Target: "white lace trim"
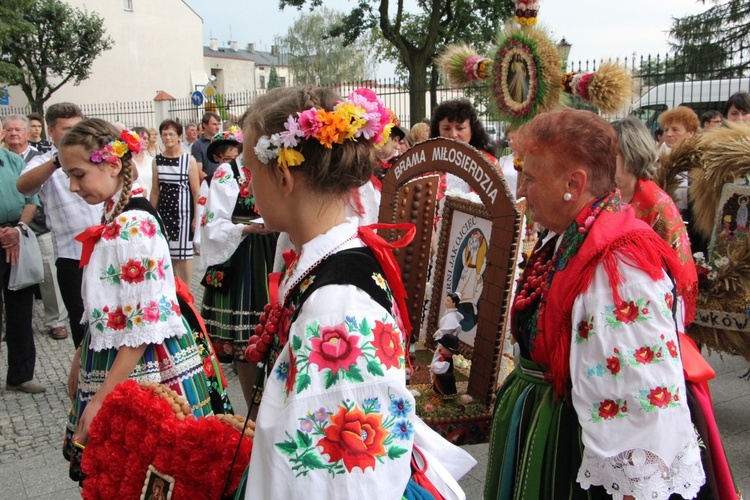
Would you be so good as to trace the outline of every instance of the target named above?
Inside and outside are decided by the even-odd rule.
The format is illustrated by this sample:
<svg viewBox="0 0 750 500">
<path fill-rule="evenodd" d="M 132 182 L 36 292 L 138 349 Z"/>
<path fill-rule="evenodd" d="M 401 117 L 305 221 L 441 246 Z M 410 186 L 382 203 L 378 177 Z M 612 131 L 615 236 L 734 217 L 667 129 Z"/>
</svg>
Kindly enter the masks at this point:
<svg viewBox="0 0 750 500">
<path fill-rule="evenodd" d="M 134 348 L 144 344 L 159 344 L 163 343 L 165 339 L 172 337 L 180 337 L 188 332 L 180 316 L 170 316 L 167 320 L 167 324 L 161 323 L 152 326 L 142 327 L 134 327 L 130 329 L 125 329 L 117 332 L 107 329 L 106 333 L 97 333 L 91 336 L 91 341 L 90 348 L 94 351 L 101 351 L 105 349 L 118 348 L 122 346 L 126 346 Z"/>
<path fill-rule="evenodd" d="M 667 499 L 672 494 L 678 494 L 687 499 L 694 498 L 705 481 L 705 474 L 702 466 L 697 432 L 686 444 L 681 452 L 675 458 L 669 468 L 660 457 L 647 450 L 638 449 L 623 452 L 613 457 L 603 458 L 587 454 L 585 450 L 583 460 L 577 478 L 583 489 L 601 485 L 616 500 L 621 500 L 626 495 L 631 495 L 638 499 Z"/>
<path fill-rule="evenodd" d="M 229 260 L 238 248 L 244 237 L 242 233 L 244 226 L 243 224 L 236 224 L 227 233 L 224 240 L 219 244 L 210 244 L 206 241 L 202 242 L 204 252 L 201 256 L 204 261 L 205 266 L 222 264 Z M 212 251 L 208 251 L 209 247 Z"/>
</svg>

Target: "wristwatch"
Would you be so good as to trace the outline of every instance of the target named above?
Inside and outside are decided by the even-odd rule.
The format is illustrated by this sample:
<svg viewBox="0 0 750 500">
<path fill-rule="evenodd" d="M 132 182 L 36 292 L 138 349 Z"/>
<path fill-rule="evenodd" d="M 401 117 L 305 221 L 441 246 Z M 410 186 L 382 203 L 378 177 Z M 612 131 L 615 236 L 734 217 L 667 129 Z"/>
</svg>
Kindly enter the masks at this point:
<svg viewBox="0 0 750 500">
<path fill-rule="evenodd" d="M 61 164 L 59 162 L 57 155 L 56 155 L 52 157 L 52 162 L 55 167 L 55 169 L 59 169 L 61 166 Z"/>
</svg>

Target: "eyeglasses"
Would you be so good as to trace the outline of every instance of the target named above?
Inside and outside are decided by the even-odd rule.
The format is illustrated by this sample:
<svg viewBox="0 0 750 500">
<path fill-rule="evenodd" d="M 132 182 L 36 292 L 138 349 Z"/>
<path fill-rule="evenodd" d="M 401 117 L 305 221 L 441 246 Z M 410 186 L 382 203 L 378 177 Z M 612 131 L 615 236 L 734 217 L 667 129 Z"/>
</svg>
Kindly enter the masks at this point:
<svg viewBox="0 0 750 500">
<path fill-rule="evenodd" d="M 218 156 L 218 157 L 221 161 L 221 163 L 228 163 L 236 159 L 239 155 L 234 155 L 236 156 Z"/>
<path fill-rule="evenodd" d="M 178 134 L 171 132 L 165 132 L 167 133 L 162 133 L 161 136 L 163 138 L 167 138 L 178 137 Z"/>
</svg>

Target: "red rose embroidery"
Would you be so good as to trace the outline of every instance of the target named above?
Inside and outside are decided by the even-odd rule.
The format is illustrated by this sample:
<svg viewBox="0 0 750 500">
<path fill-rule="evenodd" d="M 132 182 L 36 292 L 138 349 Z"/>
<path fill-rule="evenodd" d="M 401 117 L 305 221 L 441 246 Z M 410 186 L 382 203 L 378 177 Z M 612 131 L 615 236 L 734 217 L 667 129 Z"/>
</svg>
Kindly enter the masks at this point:
<svg viewBox="0 0 750 500">
<path fill-rule="evenodd" d="M 667 387 L 656 387 L 658 388 L 651 389 L 648 395 L 648 399 L 652 405 L 661 408 L 668 406 L 672 400 L 672 396 Z"/>
<path fill-rule="evenodd" d="M 110 225 L 107 225 L 102 233 L 102 238 L 105 240 L 112 240 L 120 237 L 121 227 L 119 223 L 115 222 Z"/>
<path fill-rule="evenodd" d="M 673 341 L 668 341 L 666 344 L 670 355 L 674 358 L 678 358 L 678 350 L 675 342 Z"/>
<path fill-rule="evenodd" d="M 364 472 L 369 466 L 374 469 L 377 457 L 383 456 L 387 453 L 383 444 L 389 432 L 382 428 L 382 416 L 375 414 L 366 415 L 358 408 L 349 411 L 341 405 L 337 414 L 331 416 L 331 425 L 325 428 L 325 436 L 316 445 L 322 447 L 322 452 L 330 456 L 330 464 L 343 460 L 344 466 L 349 473 L 357 466 Z"/>
<path fill-rule="evenodd" d="M 613 357 L 607 358 L 607 368 L 611 373 L 613 375 L 617 375 L 620 371 L 620 361 L 618 357 L 614 356 Z"/>
<path fill-rule="evenodd" d="M 140 225 L 140 228 L 143 234 L 148 238 L 153 238 L 156 233 L 156 224 L 148 220 L 143 220 Z"/>
<path fill-rule="evenodd" d="M 599 416 L 605 419 L 610 419 L 615 417 L 619 412 L 619 406 L 615 401 L 611 400 L 605 400 L 600 403 L 599 408 Z"/>
<path fill-rule="evenodd" d="M 108 327 L 114 330 L 120 330 L 125 329 L 127 322 L 127 318 L 123 311 L 122 307 L 117 307 L 116 311 L 107 312 L 108 316 L 107 327 Z"/>
<path fill-rule="evenodd" d="M 224 276 L 222 271 L 216 271 L 216 280 L 218 281 L 222 281 Z"/>
<path fill-rule="evenodd" d="M 320 337 L 312 339 L 312 347 L 313 351 L 309 357 L 310 362 L 318 365 L 320 370 L 326 368 L 330 369 L 335 376 L 341 368 L 346 368 L 355 363 L 362 354 L 361 350 L 357 344 L 360 337 L 353 335 L 349 335 L 345 323 L 330 327 L 320 327 Z"/>
<path fill-rule="evenodd" d="M 198 200 L 198 204 L 202 206 L 205 206 L 206 202 L 207 202 L 207 198 L 204 196 L 200 196 Z"/>
<path fill-rule="evenodd" d="M 221 168 L 218 168 L 215 172 L 213 178 L 214 179 L 219 179 L 223 178 L 226 174 L 226 171 Z"/>
<path fill-rule="evenodd" d="M 285 383 L 285 387 L 287 395 L 293 392 L 296 381 L 297 373 L 296 358 L 292 349 L 289 347 L 290 356 L 289 357 L 289 367 L 287 377 Z"/>
<path fill-rule="evenodd" d="M 248 183 L 244 183 L 240 185 L 240 191 L 239 193 L 241 198 L 246 199 L 250 196 L 249 184 Z"/>
<path fill-rule="evenodd" d="M 121 267 L 121 279 L 129 284 L 144 282 L 146 271 L 147 271 L 140 261 L 130 259 L 126 264 Z"/>
<path fill-rule="evenodd" d="M 581 321 L 578 326 L 578 335 L 579 337 L 584 339 L 588 339 L 588 335 L 590 330 L 590 326 L 592 326 L 586 321 Z"/>
<path fill-rule="evenodd" d="M 174 301 L 171 301 L 171 308 L 172 312 L 178 316 L 181 316 L 181 311 L 178 303 Z"/>
<path fill-rule="evenodd" d="M 216 376 L 213 363 L 212 363 L 210 358 L 207 358 L 203 360 L 203 370 L 207 378 L 212 378 Z"/>
<path fill-rule="evenodd" d="M 392 324 L 385 324 L 379 321 L 375 321 L 374 338 L 373 344 L 376 349 L 376 355 L 387 368 L 395 367 L 397 369 L 400 365 L 400 358 L 404 353 L 401 343 L 401 336 L 398 330 L 394 331 Z"/>
<path fill-rule="evenodd" d="M 636 361 L 642 364 L 647 364 L 652 362 L 654 358 L 654 353 L 650 347 L 645 346 L 635 350 L 634 355 Z"/>
<path fill-rule="evenodd" d="M 633 322 L 637 318 L 639 314 L 639 310 L 637 305 L 633 301 L 627 302 L 623 301 L 620 306 L 615 309 L 615 315 L 618 320 L 624 323 L 629 323 Z"/>
</svg>

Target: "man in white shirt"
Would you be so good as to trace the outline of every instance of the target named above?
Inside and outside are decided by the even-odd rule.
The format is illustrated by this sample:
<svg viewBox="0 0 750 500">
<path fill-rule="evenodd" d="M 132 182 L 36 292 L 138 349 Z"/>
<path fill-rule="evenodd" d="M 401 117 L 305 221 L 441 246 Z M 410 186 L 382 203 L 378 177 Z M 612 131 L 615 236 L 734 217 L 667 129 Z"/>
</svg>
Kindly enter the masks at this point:
<svg viewBox="0 0 750 500">
<path fill-rule="evenodd" d="M 37 210 L 32 221 L 29 225 L 36 235 L 43 258 L 44 280 L 39 286 L 44 306 L 45 316 L 44 324 L 54 340 L 62 340 L 68 337 L 69 333 L 66 327 L 68 316 L 57 281 L 57 277 L 52 240 L 52 235 L 46 225 L 46 217 L 41 205 Z M 20 155 L 27 166 L 34 157 L 41 155 L 30 143 L 30 124 L 28 118 L 23 115 L 6 115 L 3 120 L 3 124 L 5 132 L 5 141 L 9 150 Z"/>
<path fill-rule="evenodd" d="M 48 128 L 48 135 L 53 143 L 53 149 L 44 155 L 33 158 L 23 171 L 17 183 L 18 190 L 28 197 L 38 192 L 45 207 L 49 227 L 52 232 L 56 261 L 58 281 L 69 316 L 75 346 L 79 347 L 83 338 L 83 327 L 80 323 L 83 312 L 83 302 L 81 296 L 82 271 L 79 267 L 82 246 L 74 238 L 88 227 L 101 223 L 102 205 L 90 205 L 77 195 L 70 192 L 70 185 L 68 177 L 60 168 L 57 159 L 57 147 L 65 133 L 82 120 L 82 112 L 77 105 L 70 103 L 59 103 L 48 107 L 45 118 Z"/>
</svg>

